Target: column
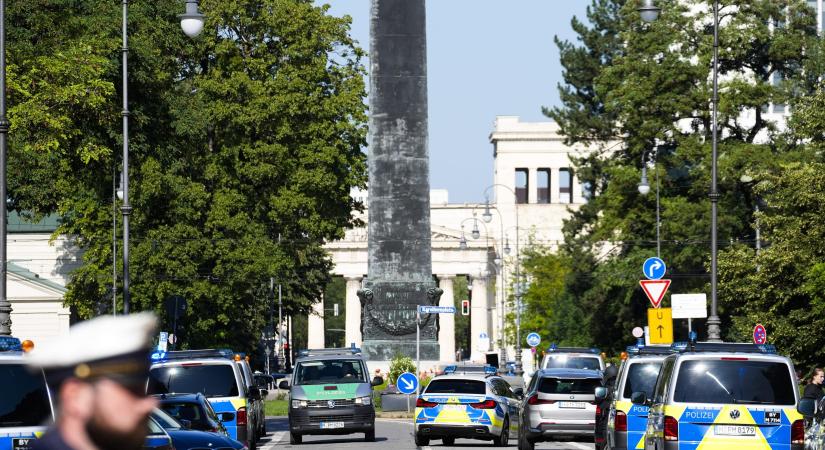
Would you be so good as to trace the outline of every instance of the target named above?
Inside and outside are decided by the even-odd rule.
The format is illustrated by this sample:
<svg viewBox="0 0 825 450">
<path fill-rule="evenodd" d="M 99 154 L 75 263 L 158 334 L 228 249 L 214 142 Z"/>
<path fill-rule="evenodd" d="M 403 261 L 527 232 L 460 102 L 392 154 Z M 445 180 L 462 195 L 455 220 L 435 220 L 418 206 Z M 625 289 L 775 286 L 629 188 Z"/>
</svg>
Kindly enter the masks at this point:
<svg viewBox="0 0 825 450">
<path fill-rule="evenodd" d="M 488 319 L 489 309 L 488 282 L 486 273 L 482 273 L 472 278 L 471 311 L 471 318 L 470 322 L 471 332 L 471 360 L 481 362 L 485 361 L 485 355 L 488 348 L 479 350 L 479 346 L 482 342 L 482 335 L 487 336 L 488 342 L 492 343 L 490 339 L 490 332 Z"/>
<path fill-rule="evenodd" d="M 325 348 L 324 319 L 324 299 L 322 295 L 321 301 L 312 305 L 312 310 L 308 316 L 308 338 L 307 347 L 310 349 L 320 349 Z"/>
<path fill-rule="evenodd" d="M 345 340 L 344 345 L 347 346 L 354 342 L 356 346 L 360 348 L 362 343 L 361 326 L 361 304 L 357 294 L 362 284 L 362 276 L 345 276 L 346 281 L 345 332 Z"/>
<path fill-rule="evenodd" d="M 455 344 L 455 314 L 439 314 L 439 330 L 438 339 L 440 347 L 440 362 L 456 362 L 455 353 L 456 349 Z M 451 306 L 455 307 L 454 288 L 454 283 L 455 275 L 438 275 L 439 282 L 439 286 L 443 291 L 439 304 L 441 306 Z M 460 305 L 457 309 L 457 314 L 460 314 Z"/>
</svg>

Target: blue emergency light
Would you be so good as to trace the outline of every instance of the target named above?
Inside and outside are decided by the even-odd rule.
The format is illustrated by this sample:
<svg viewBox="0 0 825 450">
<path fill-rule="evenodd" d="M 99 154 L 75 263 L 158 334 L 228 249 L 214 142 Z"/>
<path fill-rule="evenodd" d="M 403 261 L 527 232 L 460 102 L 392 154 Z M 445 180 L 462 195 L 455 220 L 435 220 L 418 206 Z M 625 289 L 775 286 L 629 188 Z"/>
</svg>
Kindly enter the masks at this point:
<svg viewBox="0 0 825 450">
<path fill-rule="evenodd" d="M 452 374 L 456 372 L 457 366 L 455 365 L 449 365 L 444 368 L 444 374 Z"/>
<path fill-rule="evenodd" d="M 0 351 L 12 352 L 23 352 L 21 341 L 17 338 L 9 336 L 0 336 Z"/>
<path fill-rule="evenodd" d="M 485 365 L 484 369 L 484 373 L 488 375 L 493 375 L 497 373 L 497 369 L 493 366 L 488 364 L 489 365 Z"/>
</svg>

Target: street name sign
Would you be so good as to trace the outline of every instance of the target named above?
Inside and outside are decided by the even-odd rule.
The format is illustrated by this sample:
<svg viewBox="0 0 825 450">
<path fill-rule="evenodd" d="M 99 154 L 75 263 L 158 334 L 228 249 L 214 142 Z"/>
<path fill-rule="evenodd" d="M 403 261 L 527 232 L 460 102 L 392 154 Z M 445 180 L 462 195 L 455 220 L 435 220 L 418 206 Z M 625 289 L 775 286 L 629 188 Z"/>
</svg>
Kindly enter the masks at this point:
<svg viewBox="0 0 825 450">
<path fill-rule="evenodd" d="M 648 315 L 649 337 L 651 344 L 673 344 L 673 324 L 671 308 L 648 308 Z"/>
<path fill-rule="evenodd" d="M 767 343 L 767 333 L 765 327 L 761 324 L 757 324 L 753 331 L 753 343 L 760 345 Z"/>
<path fill-rule="evenodd" d="M 707 296 L 703 293 L 699 294 L 672 294 L 670 298 L 671 299 L 672 315 L 674 319 L 682 319 L 707 318 Z"/>
<path fill-rule="evenodd" d="M 657 257 L 651 257 L 646 260 L 643 265 L 643 275 L 648 279 L 652 280 L 656 280 L 661 279 L 665 275 L 666 271 L 666 266 L 663 260 Z"/>
<path fill-rule="evenodd" d="M 643 290 L 652 304 L 653 308 L 659 308 L 666 292 L 671 282 L 668 278 L 661 280 L 640 280 L 640 284 Z"/>
<path fill-rule="evenodd" d="M 419 305 L 418 308 L 419 313 L 424 314 L 456 314 L 456 308 L 452 306 L 435 306 Z"/>
<path fill-rule="evenodd" d="M 533 332 L 529 334 L 528 334 L 526 338 L 526 341 L 529 347 L 536 347 L 540 344 L 541 340 L 540 335 L 537 333 Z"/>
<path fill-rule="evenodd" d="M 414 374 L 407 372 L 400 374 L 396 382 L 396 387 L 400 393 L 409 395 L 416 392 L 418 388 L 419 382 L 418 378 Z"/>
</svg>

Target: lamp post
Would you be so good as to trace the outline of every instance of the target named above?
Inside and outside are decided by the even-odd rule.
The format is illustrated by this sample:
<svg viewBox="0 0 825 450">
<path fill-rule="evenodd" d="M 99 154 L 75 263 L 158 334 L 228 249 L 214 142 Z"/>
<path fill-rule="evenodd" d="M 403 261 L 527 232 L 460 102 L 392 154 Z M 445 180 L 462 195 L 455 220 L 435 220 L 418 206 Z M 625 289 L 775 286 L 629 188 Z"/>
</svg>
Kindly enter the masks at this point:
<svg viewBox="0 0 825 450">
<path fill-rule="evenodd" d="M 490 207 L 489 198 L 485 198 L 485 209 L 482 215 L 482 220 L 487 223 L 491 223 L 493 217 L 491 213 L 491 209 L 495 210 L 499 217 L 500 231 L 500 237 L 499 244 L 501 248 L 499 255 L 497 266 L 499 266 L 501 273 L 501 278 L 500 282 L 501 288 L 499 326 L 501 338 L 500 353 L 500 364 L 504 367 L 507 361 L 506 346 L 505 320 L 506 312 L 506 296 L 505 292 L 506 280 L 506 272 L 504 264 L 504 258 L 505 254 L 509 254 L 510 249 L 505 239 L 503 219 L 501 213 L 497 207 Z"/>
<path fill-rule="evenodd" d="M 6 175 L 7 137 L 10 125 L 6 115 L 6 91 L 5 28 L 5 0 L 0 0 L 0 241 L 0 289 L 0 335 L 11 335 L 11 317 L 12 307 L 7 298 L 7 209 Z"/>
<path fill-rule="evenodd" d="M 712 90 L 712 153 L 711 186 L 709 197 L 711 204 L 711 309 L 710 316 L 707 321 L 708 331 L 708 342 L 721 342 L 721 321 L 718 315 L 717 279 L 718 233 L 718 203 L 720 196 L 717 189 L 718 129 L 718 59 L 719 37 L 719 0 L 713 0 L 713 29 Z M 638 9 L 644 22 L 652 22 L 657 20 L 660 10 L 655 4 L 654 0 L 643 0 L 642 6 Z"/>
<path fill-rule="evenodd" d="M 523 368 L 522 361 L 520 324 L 521 318 L 521 293 L 520 285 L 521 281 L 520 272 L 520 261 L 519 246 L 520 242 L 519 235 L 519 227 L 518 200 L 515 191 L 507 185 L 497 183 L 487 187 L 484 192 L 485 198 L 489 198 L 488 194 L 490 189 L 494 187 L 501 187 L 509 191 L 513 194 L 515 215 L 516 237 L 515 249 L 516 253 L 515 268 L 516 304 L 516 346 L 516 374 L 520 377 L 523 373 Z M 489 202 L 487 202 L 484 214 L 482 216 L 486 221 L 486 217 L 492 217 L 489 210 Z"/>
<path fill-rule="evenodd" d="M 660 206 L 659 183 L 659 178 L 654 159 L 654 168 L 656 180 L 656 231 L 657 253 L 657 257 L 661 258 L 661 250 L 660 227 L 661 223 L 660 218 Z M 640 183 L 638 186 L 639 193 L 644 196 L 650 192 L 650 188 L 647 177 L 647 169 L 645 160 L 643 155 L 642 166 L 642 173 Z"/>
<path fill-rule="evenodd" d="M 130 311 L 130 296 L 129 285 L 130 281 L 129 262 L 129 217 L 133 209 L 129 201 L 129 134 L 128 81 L 128 36 L 127 29 L 129 0 L 122 0 L 122 88 L 123 92 L 122 117 L 123 150 L 122 161 L 123 166 L 122 173 L 122 200 L 121 211 L 123 219 L 123 313 L 128 315 Z M 204 16 L 198 12 L 198 5 L 197 0 L 186 0 L 186 6 L 185 13 L 179 16 L 181 20 L 181 26 L 185 34 L 190 37 L 196 37 L 203 28 Z"/>
</svg>

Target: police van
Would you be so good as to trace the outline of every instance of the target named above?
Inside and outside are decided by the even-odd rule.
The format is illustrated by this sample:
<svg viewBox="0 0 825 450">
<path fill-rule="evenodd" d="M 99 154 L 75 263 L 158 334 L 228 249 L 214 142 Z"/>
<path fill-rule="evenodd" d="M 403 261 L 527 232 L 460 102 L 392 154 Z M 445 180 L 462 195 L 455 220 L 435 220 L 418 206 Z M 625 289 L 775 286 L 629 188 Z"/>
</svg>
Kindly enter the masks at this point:
<svg viewBox="0 0 825 450">
<path fill-rule="evenodd" d="M 653 393 L 632 392 L 631 399 L 636 406 L 650 406 L 643 445 L 646 450 L 676 450 L 701 448 L 709 450 L 744 449 L 803 450 L 805 432 L 803 418 L 796 408 L 799 396 L 793 363 L 786 357 L 778 355 L 772 345 L 688 342 L 672 345 L 675 354 L 665 357 Z"/>
<path fill-rule="evenodd" d="M 261 402 L 261 392 L 257 387 L 248 385 L 243 375 L 241 365 L 235 362 L 235 353 L 226 349 L 205 349 L 180 351 L 156 352 L 151 355 L 152 361 L 147 387 L 147 394 L 201 393 L 205 396 L 227 430 L 229 437 L 243 443 L 251 450 L 255 450 L 258 437 L 257 433 L 259 426 L 254 421 L 253 409 L 256 402 Z"/>
<path fill-rule="evenodd" d="M 655 346 L 632 346 L 627 348 L 626 353 L 627 357 L 622 363 L 617 374 L 607 422 L 606 446 L 611 449 L 641 449 L 644 445 L 643 438 L 647 423 L 649 406 L 645 405 L 634 405 L 631 401 L 632 392 L 645 392 L 647 396 L 651 396 L 664 358 L 672 353 L 670 346 Z"/>
<path fill-rule="evenodd" d="M 304 435 L 336 435 L 358 433 L 364 433 L 366 442 L 375 441 L 375 411 L 372 399 L 372 387 L 383 384 L 382 377 L 376 377 L 370 380 L 367 365 L 359 349 L 354 346 L 348 348 L 305 350 L 300 351 L 290 381 L 283 380 L 279 384 L 279 388 L 289 390 L 289 408 L 288 413 L 290 437 L 290 444 L 301 444 Z"/>
<path fill-rule="evenodd" d="M 31 448 L 35 439 L 40 437 L 45 431 L 49 423 L 54 420 L 52 403 L 42 370 L 32 374 L 27 368 L 23 356 L 24 347 L 28 349 L 32 347 L 31 341 L 22 342 L 14 337 L 0 336 L 0 450 L 26 450 Z"/>
</svg>

